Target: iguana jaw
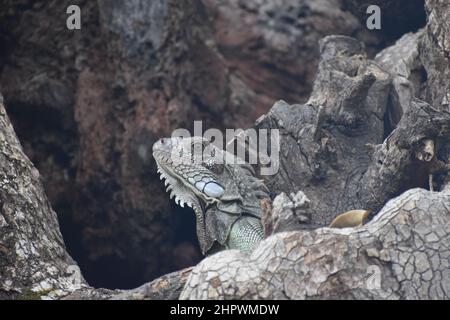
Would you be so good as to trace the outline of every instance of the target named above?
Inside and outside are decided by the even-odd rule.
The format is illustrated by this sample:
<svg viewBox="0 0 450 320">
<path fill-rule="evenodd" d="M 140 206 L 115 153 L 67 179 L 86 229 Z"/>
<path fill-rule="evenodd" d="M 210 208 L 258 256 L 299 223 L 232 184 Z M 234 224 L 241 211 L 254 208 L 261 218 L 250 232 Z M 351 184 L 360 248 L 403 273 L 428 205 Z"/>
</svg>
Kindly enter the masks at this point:
<svg viewBox="0 0 450 320">
<path fill-rule="evenodd" d="M 160 175 L 160 179 L 164 181 L 166 187 L 166 192 L 170 192 L 170 199 L 174 198 L 175 203 L 183 208 L 185 204 L 195 210 L 198 208 L 202 208 L 207 205 L 217 202 L 217 199 L 211 198 L 203 194 L 194 187 L 189 184 L 184 182 L 182 177 L 180 177 L 175 173 L 169 173 L 169 170 L 165 169 L 165 165 L 157 162 L 158 170 L 157 170 Z"/>
</svg>

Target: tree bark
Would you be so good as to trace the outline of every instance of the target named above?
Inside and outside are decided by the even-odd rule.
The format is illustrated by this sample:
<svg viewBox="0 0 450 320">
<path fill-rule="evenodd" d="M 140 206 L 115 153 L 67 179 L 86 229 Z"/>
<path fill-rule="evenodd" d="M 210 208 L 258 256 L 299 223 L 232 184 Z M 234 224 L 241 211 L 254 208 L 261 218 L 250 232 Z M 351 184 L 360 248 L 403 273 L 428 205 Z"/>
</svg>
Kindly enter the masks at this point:
<svg viewBox="0 0 450 320">
<path fill-rule="evenodd" d="M 79 285 L 86 284 L 81 276 L 77 278 L 72 276 L 70 271 L 77 272 L 76 264 L 67 253 L 64 244 L 59 228 L 57 218 L 44 192 L 38 171 L 34 167 L 23 151 L 6 114 L 3 102 L 3 98 L 0 94 L 0 205 L 1 209 L 0 216 L 0 298 L 24 298 L 49 294 L 60 295 L 64 292 L 72 292 Z"/>
<path fill-rule="evenodd" d="M 190 267 L 163 276 L 132 290 L 117 290 L 95 289 L 91 287 L 85 287 L 75 291 L 63 297 L 64 300 L 144 300 L 174 300 L 178 299 L 190 273 L 194 267 Z"/>
<path fill-rule="evenodd" d="M 321 228 L 310 231 L 299 231 L 278 233 L 268 238 L 249 256 L 237 251 L 225 251 L 203 260 L 193 271 L 181 295 L 181 299 L 448 299 L 450 292 L 450 252 L 448 248 L 450 219 L 450 192 L 433 193 L 422 189 L 413 189 L 390 201 L 374 219 L 365 226 L 354 229 L 339 229 Z"/>
</svg>

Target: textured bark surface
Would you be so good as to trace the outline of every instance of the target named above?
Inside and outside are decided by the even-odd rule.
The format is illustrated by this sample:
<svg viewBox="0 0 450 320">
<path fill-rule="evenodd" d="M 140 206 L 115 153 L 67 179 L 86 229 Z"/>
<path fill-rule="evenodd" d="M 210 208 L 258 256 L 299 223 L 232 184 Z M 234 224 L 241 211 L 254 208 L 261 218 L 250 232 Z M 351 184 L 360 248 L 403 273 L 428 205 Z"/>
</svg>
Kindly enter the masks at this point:
<svg viewBox="0 0 450 320">
<path fill-rule="evenodd" d="M 340 229 L 320 228 L 313 231 L 300 231 L 279 233 L 267 239 L 249 256 L 237 251 L 227 251 L 216 254 L 204 260 L 193 270 L 181 295 L 182 299 L 382 299 L 448 299 L 450 292 L 450 251 L 448 245 L 450 238 L 449 232 L 450 222 L 450 192 L 432 193 L 422 189 L 412 189 L 395 199 L 391 200 L 375 218 L 365 226 L 353 229 Z"/>
<path fill-rule="evenodd" d="M 327 225 L 337 214 L 353 209 L 370 209 L 375 213 L 390 199 L 411 188 L 418 187 L 428 188 L 428 175 L 444 173 L 434 168 L 442 165 L 441 161 L 448 162 L 450 114 L 442 107 L 434 107 L 413 97 L 426 98 L 425 89 L 431 85 L 419 75 L 424 72 L 431 78 L 438 79 L 447 85 L 448 79 L 445 72 L 438 72 L 420 64 L 420 57 L 434 51 L 431 46 L 425 51 L 418 50 L 427 38 L 423 30 L 414 35 L 406 35 L 393 46 L 376 55 L 377 62 L 365 59 L 362 45 L 354 39 L 343 37 L 327 37 L 321 41 L 321 61 L 311 97 L 305 105 L 289 105 L 280 101 L 256 124 L 256 128 L 279 128 L 282 135 L 280 147 L 281 151 L 280 170 L 276 177 L 268 177 L 268 186 L 276 194 L 283 192 L 290 194 L 302 190 L 311 201 L 311 225 Z M 419 160 L 418 155 L 426 139 L 435 142 L 433 161 Z"/>
<path fill-rule="evenodd" d="M 421 54 L 421 61 L 427 73 L 427 80 L 425 88 L 425 98 L 436 108 L 450 112 L 450 81 L 449 83 L 450 74 L 450 3 L 444 1 L 432 0 L 428 0 L 425 7 L 427 12 L 429 22 L 428 22 L 424 39 L 420 44 Z"/>
<path fill-rule="evenodd" d="M 354 209 L 370 209 L 375 213 L 390 199 L 411 188 L 418 187 L 427 187 L 428 176 L 432 169 L 431 162 L 418 160 L 416 152 L 421 149 L 424 140 L 430 139 L 436 142 L 436 155 L 445 154 L 441 160 L 447 161 L 445 150 L 448 150 L 450 127 L 450 114 L 438 111 L 423 101 L 408 98 L 409 105 L 395 131 L 383 142 L 385 134 L 384 117 L 388 106 L 389 94 L 392 83 L 392 76 L 371 61 L 364 58 L 361 45 L 355 39 L 332 36 L 322 40 L 322 59 L 312 95 L 306 105 L 288 105 L 283 102 L 277 103 L 267 115 L 258 122 L 257 128 L 277 128 L 281 130 L 280 157 L 280 170 L 276 177 L 268 177 L 268 186 L 276 194 L 283 192 L 290 194 L 302 190 L 311 201 L 311 222 L 313 226 L 328 225 L 334 217 L 343 212 Z M 393 104 L 399 103 L 400 99 L 389 101 Z"/>
<path fill-rule="evenodd" d="M 62 237 L 60 233 L 57 218 L 44 192 L 39 173 L 25 155 L 6 114 L 3 103 L 3 98 L 0 94 L 0 230 L 0 299 L 13 298 L 19 299 L 48 294 L 50 290 L 57 295 L 65 291 L 71 292 L 85 281 L 80 278 L 78 283 L 73 283 L 69 266 L 77 266 L 66 251 Z"/>
<path fill-rule="evenodd" d="M 137 288 L 129 290 L 118 290 L 96 289 L 91 287 L 85 286 L 80 289 L 70 292 L 61 298 L 65 300 L 174 300 L 178 299 L 185 284 L 193 268 L 192 266 L 163 276 L 141 286 Z"/>
<path fill-rule="evenodd" d="M 205 6 L 213 25 L 214 37 L 220 51 L 235 78 L 239 79 L 256 93 L 253 104 L 264 106 L 272 105 L 275 100 L 284 99 L 290 103 L 305 101 L 309 95 L 316 72 L 318 60 L 317 52 L 319 39 L 326 35 L 335 34 L 354 35 L 364 39 L 374 46 L 380 44 L 381 39 L 371 38 L 365 33 L 358 20 L 350 13 L 342 10 L 342 1 L 338 0 L 300 0 L 245 0 L 204 0 Z M 262 106 L 259 116 L 268 110 Z"/>
</svg>

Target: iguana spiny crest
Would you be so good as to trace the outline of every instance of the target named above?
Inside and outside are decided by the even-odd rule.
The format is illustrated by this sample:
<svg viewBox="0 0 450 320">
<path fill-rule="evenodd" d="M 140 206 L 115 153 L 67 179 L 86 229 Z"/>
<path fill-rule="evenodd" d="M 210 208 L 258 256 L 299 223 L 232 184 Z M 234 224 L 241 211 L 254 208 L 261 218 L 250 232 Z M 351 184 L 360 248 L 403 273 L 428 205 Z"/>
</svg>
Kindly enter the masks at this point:
<svg viewBox="0 0 450 320">
<path fill-rule="evenodd" d="M 260 199 L 269 197 L 267 189 L 260 179 L 256 178 L 253 168 L 230 153 L 220 149 L 202 137 L 186 137 L 162 138 L 153 145 L 153 155 L 157 164 L 161 179 L 165 179 L 166 191 L 170 192 L 170 198 L 175 198 L 175 202 L 183 208 L 185 204 L 195 210 L 197 234 L 202 252 L 206 254 L 225 249 L 239 249 L 250 253 L 263 237 L 263 229 L 261 223 L 261 214 Z"/>
</svg>

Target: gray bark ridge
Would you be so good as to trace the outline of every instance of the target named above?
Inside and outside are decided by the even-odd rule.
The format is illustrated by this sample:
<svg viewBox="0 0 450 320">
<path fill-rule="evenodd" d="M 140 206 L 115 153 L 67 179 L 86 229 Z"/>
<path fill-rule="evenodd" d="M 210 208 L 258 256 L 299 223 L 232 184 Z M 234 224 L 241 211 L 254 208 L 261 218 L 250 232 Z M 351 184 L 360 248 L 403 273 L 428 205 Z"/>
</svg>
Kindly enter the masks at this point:
<svg viewBox="0 0 450 320">
<path fill-rule="evenodd" d="M 268 238 L 249 256 L 237 251 L 224 251 L 207 258 L 194 268 L 180 297 L 182 299 L 405 299 L 448 299 L 450 295 L 450 235 L 448 231 L 450 226 L 450 192 L 432 192 L 419 188 L 410 190 L 390 201 L 372 221 L 362 227 L 351 229 L 339 229 L 321 228 L 310 231 L 295 231 L 278 233 Z"/>
<path fill-rule="evenodd" d="M 0 94 L 0 240 L 0 298 L 38 298 L 45 295 L 57 297 L 80 288 L 86 284 L 78 267 L 66 251 L 59 227 L 57 217 L 46 196 L 38 172 L 23 152 L 12 126 L 7 116 L 3 103 L 3 98 Z"/>
<path fill-rule="evenodd" d="M 364 45 L 352 38 L 343 36 L 329 36 L 320 41 L 321 60 L 312 95 L 307 103 L 302 105 L 289 105 L 282 101 L 276 103 L 269 113 L 260 119 L 256 125 L 257 129 L 279 129 L 281 137 L 280 142 L 280 171 L 274 176 L 267 177 L 267 184 L 274 194 L 284 193 L 291 194 L 302 190 L 311 201 L 311 226 L 326 226 L 337 215 L 351 209 L 365 209 L 364 204 L 359 201 L 359 189 L 358 185 L 371 162 L 370 154 L 364 147 L 368 144 L 378 145 L 383 141 L 384 130 L 383 119 L 390 88 L 391 76 L 372 61 L 365 58 Z"/>
</svg>

